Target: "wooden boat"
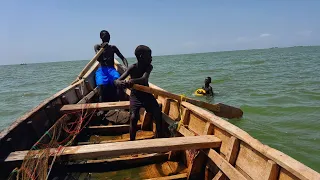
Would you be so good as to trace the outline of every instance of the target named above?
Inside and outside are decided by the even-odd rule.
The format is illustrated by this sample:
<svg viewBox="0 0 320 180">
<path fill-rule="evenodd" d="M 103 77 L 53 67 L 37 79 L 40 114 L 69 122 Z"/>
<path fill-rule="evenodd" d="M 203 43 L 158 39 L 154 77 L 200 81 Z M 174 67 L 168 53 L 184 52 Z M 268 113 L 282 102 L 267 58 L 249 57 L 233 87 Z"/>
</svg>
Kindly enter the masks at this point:
<svg viewBox="0 0 320 180">
<path fill-rule="evenodd" d="M 178 100 L 162 94 L 155 94 L 163 113 L 163 118 L 166 129 L 166 138 L 154 139 L 154 126 L 150 115 L 142 110 L 138 126 L 137 141 L 129 141 L 128 108 L 129 110 L 128 94 L 130 90 L 127 90 L 123 101 L 115 102 L 97 103 L 98 90 L 95 84 L 94 73 L 98 65 L 97 61 L 85 68 L 81 77 L 72 84 L 44 101 L 34 109 L 19 118 L 9 127 L 1 132 L 0 157 L 0 179 L 15 179 L 22 176 L 26 179 L 161 179 L 237 179 L 266 179 L 270 180 L 275 179 L 283 180 L 296 179 L 320 179 L 320 174 L 289 156 L 258 141 L 244 131 L 212 113 L 182 99 Z M 101 109 L 109 112 L 105 116 L 97 116 L 96 112 Z M 123 74 L 123 67 L 116 62 L 116 69 Z M 150 83 L 150 87 L 163 92 L 162 89 Z M 69 144 L 63 143 L 66 138 Z M 75 124 L 76 128 L 71 128 Z"/>
</svg>

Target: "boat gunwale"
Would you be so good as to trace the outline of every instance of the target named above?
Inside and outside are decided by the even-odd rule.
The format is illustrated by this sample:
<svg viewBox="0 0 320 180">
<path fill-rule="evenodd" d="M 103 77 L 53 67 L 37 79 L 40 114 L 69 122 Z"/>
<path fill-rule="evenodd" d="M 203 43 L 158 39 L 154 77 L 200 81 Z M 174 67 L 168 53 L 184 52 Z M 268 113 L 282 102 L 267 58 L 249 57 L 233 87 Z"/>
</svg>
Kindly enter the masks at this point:
<svg viewBox="0 0 320 180">
<path fill-rule="evenodd" d="M 206 121 L 223 130 L 242 141 L 261 154 L 271 160 L 272 160 L 280 166 L 297 177 L 301 179 L 313 179 L 316 177 L 320 178 L 320 174 L 314 170 L 286 154 L 269 146 L 262 143 L 258 140 L 254 138 L 245 131 L 223 119 L 206 110 L 191 104 L 187 102 L 182 102 L 182 106 L 186 108 L 200 116 Z"/>
</svg>

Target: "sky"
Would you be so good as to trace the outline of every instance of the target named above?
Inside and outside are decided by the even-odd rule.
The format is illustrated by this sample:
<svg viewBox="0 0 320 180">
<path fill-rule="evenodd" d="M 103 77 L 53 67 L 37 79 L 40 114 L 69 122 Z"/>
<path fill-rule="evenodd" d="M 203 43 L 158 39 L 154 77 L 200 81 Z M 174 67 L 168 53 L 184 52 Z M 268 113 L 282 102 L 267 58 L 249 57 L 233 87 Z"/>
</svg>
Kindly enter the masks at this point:
<svg viewBox="0 0 320 180">
<path fill-rule="evenodd" d="M 99 0 L 90 1 L 70 0 L 55 0 L 51 1 L 37 0 L 1 0 L 0 5 L 0 64 L 10 64 L 82 60 L 90 60 L 94 55 L 93 45 L 100 43 L 99 32 L 104 29 L 108 30 L 111 35 L 110 44 L 116 45 L 125 57 L 133 57 L 135 48 L 141 44 L 149 46 L 153 51 L 153 55 L 163 55 L 251 49 L 303 45 L 320 45 L 320 10 L 320 0 L 229 0 L 225 1 L 207 0 Z"/>
</svg>

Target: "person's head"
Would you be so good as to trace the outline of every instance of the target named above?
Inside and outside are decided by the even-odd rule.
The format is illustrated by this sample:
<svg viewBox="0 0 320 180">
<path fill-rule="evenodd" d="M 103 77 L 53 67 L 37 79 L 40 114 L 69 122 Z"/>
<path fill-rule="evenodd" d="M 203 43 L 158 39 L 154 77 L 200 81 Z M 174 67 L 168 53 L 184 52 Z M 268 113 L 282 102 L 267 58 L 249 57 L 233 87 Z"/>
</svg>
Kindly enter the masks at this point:
<svg viewBox="0 0 320 180">
<path fill-rule="evenodd" d="M 205 80 L 205 84 L 210 84 L 211 82 L 211 77 L 206 77 Z"/>
<path fill-rule="evenodd" d="M 100 37 L 103 42 L 109 42 L 110 40 L 110 35 L 108 31 L 104 30 L 103 29 L 100 33 Z"/>
<path fill-rule="evenodd" d="M 152 53 L 151 49 L 147 46 L 143 45 L 139 45 L 135 50 L 135 55 L 139 63 L 140 62 L 146 64 L 151 64 L 152 60 Z"/>
</svg>

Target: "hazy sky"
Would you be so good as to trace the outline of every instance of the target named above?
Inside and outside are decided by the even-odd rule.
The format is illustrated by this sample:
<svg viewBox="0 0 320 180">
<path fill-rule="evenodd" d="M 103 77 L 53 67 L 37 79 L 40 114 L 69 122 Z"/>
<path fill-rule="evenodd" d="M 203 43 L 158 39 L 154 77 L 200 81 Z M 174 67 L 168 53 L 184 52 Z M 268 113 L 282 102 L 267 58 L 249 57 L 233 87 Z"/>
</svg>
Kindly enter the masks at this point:
<svg viewBox="0 0 320 180">
<path fill-rule="evenodd" d="M 134 48 L 140 44 L 146 44 L 152 48 L 154 55 L 176 54 L 228 50 L 291 46 L 298 45 L 320 45 L 320 0 L 233 0 L 228 1 L 202 0 L 96 0 L 89 1 L 82 0 L 1 0 L 0 5 L 0 64 L 13 64 L 20 63 L 92 59 L 94 54 L 93 45 L 100 42 L 99 35 L 100 30 L 105 29 L 111 33 L 111 44 L 116 44 L 125 57 L 133 57 Z"/>
</svg>

